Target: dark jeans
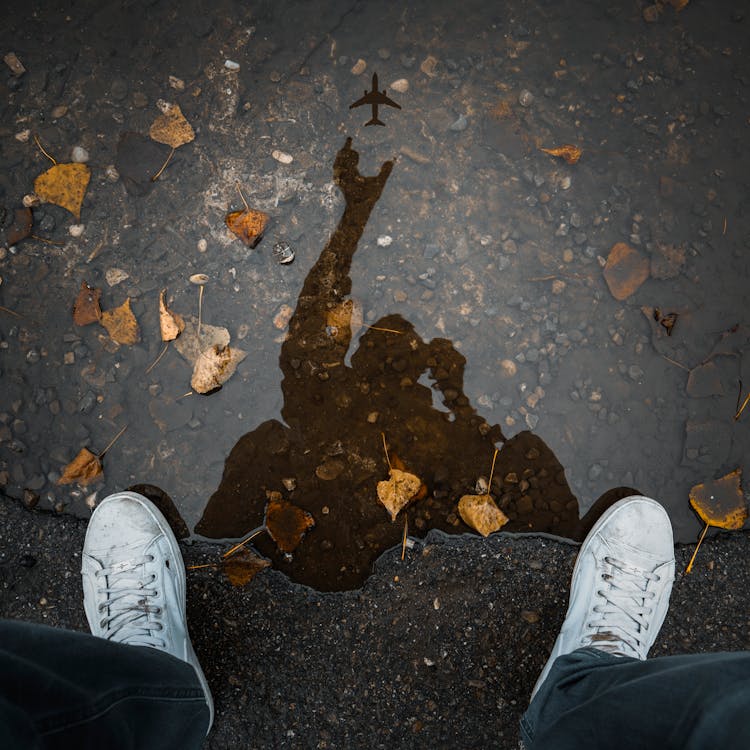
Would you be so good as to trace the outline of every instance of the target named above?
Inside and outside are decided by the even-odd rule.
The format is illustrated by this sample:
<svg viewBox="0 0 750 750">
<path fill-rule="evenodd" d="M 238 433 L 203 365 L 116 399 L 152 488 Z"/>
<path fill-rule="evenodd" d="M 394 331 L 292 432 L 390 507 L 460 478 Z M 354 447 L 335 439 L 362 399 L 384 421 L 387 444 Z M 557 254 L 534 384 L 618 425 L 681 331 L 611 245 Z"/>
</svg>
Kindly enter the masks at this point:
<svg viewBox="0 0 750 750">
<path fill-rule="evenodd" d="M 147 750 L 154 748 L 187 749 L 201 747 L 208 726 L 209 712 L 199 680 L 191 665 L 153 648 L 117 644 L 82 633 L 21 622 L 0 620 L 0 747 L 4 750 L 34 750 L 38 748 L 93 748 Z"/>
<path fill-rule="evenodd" d="M 663 657 L 640 661 L 634 658 L 614 656 L 592 648 L 584 648 L 558 658 L 521 721 L 521 731 L 527 750 L 586 750 L 590 748 L 654 750 L 747 750 L 750 746 L 750 652 L 697 654 Z"/>
</svg>

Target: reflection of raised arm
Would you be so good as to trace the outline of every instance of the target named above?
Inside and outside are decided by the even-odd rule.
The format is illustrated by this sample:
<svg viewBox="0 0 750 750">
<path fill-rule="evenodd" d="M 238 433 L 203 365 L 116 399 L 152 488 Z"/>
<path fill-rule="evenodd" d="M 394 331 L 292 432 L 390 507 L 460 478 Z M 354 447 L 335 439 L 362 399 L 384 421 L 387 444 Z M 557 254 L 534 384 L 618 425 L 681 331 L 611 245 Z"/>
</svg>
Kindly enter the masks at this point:
<svg viewBox="0 0 750 750">
<path fill-rule="evenodd" d="M 352 259 L 371 212 L 380 196 L 393 166 L 392 160 L 385 162 L 376 176 L 361 176 L 357 167 L 359 156 L 351 147 L 350 137 L 336 155 L 332 177 L 345 196 L 346 206 L 338 225 L 317 261 L 308 274 L 298 299 L 297 306 L 289 325 L 289 334 L 282 349 L 281 364 L 285 372 L 290 359 L 315 359 L 314 364 L 320 365 L 320 356 L 314 356 L 314 350 L 319 350 L 326 362 L 343 361 L 349 344 L 350 335 L 329 336 L 326 332 L 328 311 L 342 303 L 351 290 L 350 270 Z"/>
</svg>

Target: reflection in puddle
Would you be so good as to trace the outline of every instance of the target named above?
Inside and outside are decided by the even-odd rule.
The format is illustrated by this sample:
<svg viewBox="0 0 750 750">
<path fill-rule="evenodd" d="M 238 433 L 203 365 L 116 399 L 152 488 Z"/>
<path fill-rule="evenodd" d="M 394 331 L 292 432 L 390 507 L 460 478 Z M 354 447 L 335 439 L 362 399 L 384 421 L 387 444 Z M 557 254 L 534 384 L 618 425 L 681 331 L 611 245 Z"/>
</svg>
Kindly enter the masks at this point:
<svg viewBox="0 0 750 750">
<path fill-rule="evenodd" d="M 352 337 L 362 326 L 355 303 L 349 299 L 351 263 L 366 224 L 395 164 L 387 160 L 376 176 L 362 176 L 357 169 L 358 155 L 349 138 L 334 160 L 334 179 L 346 198 L 346 206 L 337 228 L 304 282 L 281 354 L 284 423 L 270 419 L 239 439 L 227 459 L 221 484 L 210 500 L 195 532 L 212 538 L 237 537 L 262 523 L 269 492 L 277 492 L 313 515 L 316 525 L 290 559 L 268 539 L 261 539 L 256 546 L 293 579 L 321 590 L 340 590 L 358 587 L 368 575 L 372 561 L 384 550 L 400 542 L 403 529 L 401 518 L 393 524 L 376 496 L 376 483 L 388 475 L 381 434 L 386 433 L 389 447 L 428 486 L 428 495 L 406 509 L 411 533 L 424 534 L 430 527 L 458 533 L 468 531 L 455 510 L 459 496 L 472 491 L 479 475 L 487 474 L 495 446 L 501 444 L 491 492 L 510 519 L 506 531 L 544 531 L 579 539 L 595 511 L 579 521 L 578 504 L 569 487 L 562 466 L 540 437 L 525 431 L 506 441 L 499 426 L 488 424 L 476 411 L 463 391 L 466 360 L 447 339 L 422 340 L 409 322 L 398 315 L 387 315 L 365 330 L 349 363 L 346 359 Z"/>
</svg>

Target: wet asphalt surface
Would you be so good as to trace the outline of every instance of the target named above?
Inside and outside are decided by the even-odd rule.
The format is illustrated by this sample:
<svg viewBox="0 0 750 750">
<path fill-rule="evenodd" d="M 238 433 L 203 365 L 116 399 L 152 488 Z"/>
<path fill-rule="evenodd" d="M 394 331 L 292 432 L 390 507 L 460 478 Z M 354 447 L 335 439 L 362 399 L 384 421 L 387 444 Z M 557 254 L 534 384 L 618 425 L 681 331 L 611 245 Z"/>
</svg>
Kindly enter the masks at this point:
<svg viewBox="0 0 750 750">
<path fill-rule="evenodd" d="M 510 2 L 488 11 L 484 3 L 230 2 L 49 4 L 10 0 L 0 30 L 2 56 L 12 49 L 27 71 L 0 70 L 0 471 L 3 597 L 0 614 L 82 628 L 77 557 L 89 507 L 112 491 L 138 483 L 156 484 L 170 496 L 194 539 L 184 550 L 194 564 L 216 553 L 198 537 L 237 537 L 261 522 L 266 491 L 277 491 L 314 514 L 318 523 L 291 564 L 265 540 L 260 549 L 293 579 L 350 591 L 325 595 L 292 583 L 277 570 L 264 572 L 244 591 L 200 570 L 190 578 L 191 622 L 219 710 L 212 746 L 317 747 L 408 745 L 515 746 L 518 718 L 562 618 L 574 546 L 535 539 L 459 537 L 413 548 L 405 565 L 390 551 L 358 590 L 374 560 L 403 530 L 365 504 L 387 469 L 377 441 L 383 430 L 403 462 L 418 468 L 429 495 L 408 510 L 410 535 L 467 531 L 450 503 L 487 476 L 496 426 L 507 441 L 492 491 L 515 525 L 530 523 L 576 536 L 570 525 L 601 497 L 627 486 L 664 502 L 680 541 L 693 541 L 701 528 L 686 499 L 693 485 L 744 467 L 750 444 L 749 412 L 731 419 L 750 385 L 750 344 L 746 300 L 750 227 L 747 13 L 741 2 L 691 3 L 680 13 L 665 5 L 653 18 L 638 2 Z M 657 653 L 746 647 L 746 536 L 713 540 L 694 575 L 679 584 Z M 350 135 L 365 177 L 394 159 L 393 172 L 328 290 L 315 298 L 324 311 L 350 296 L 365 325 L 387 321 L 410 333 L 401 345 L 363 326 L 332 342 L 340 364 L 305 346 L 302 291 L 327 278 L 317 273 L 345 212 L 345 198 L 334 180 L 334 161 Z M 233 344 L 250 353 L 223 388 L 210 396 L 190 396 L 190 367 L 171 346 L 159 362 L 158 293 L 166 287 L 173 310 L 197 315 L 196 273 L 207 273 L 202 320 L 229 328 Z M 33 237 L 10 243 L 17 212 L 50 162 L 34 144 L 34 134 L 56 160 L 85 159 L 92 173 L 79 220 L 51 203 L 32 207 Z M 102 289 L 102 308 L 111 309 L 129 297 L 142 332 L 139 344 L 117 345 L 100 326 L 74 326 L 70 311 L 82 281 Z M 161 99 L 178 103 L 195 130 L 196 140 L 178 148 L 158 181 L 150 181 L 170 150 L 146 139 Z M 618 241 L 638 251 L 647 273 L 641 286 L 616 300 L 602 270 Z M 99 452 L 125 424 L 129 428 L 104 459 L 104 479 L 87 487 L 56 485 L 63 468 L 84 446 Z M 242 207 L 237 182 L 252 206 L 272 216 L 264 239 L 252 250 L 224 227 L 225 212 Z M 348 109 L 374 73 L 403 110 L 380 108 L 386 127 L 364 127 L 370 111 Z M 570 166 L 539 149 L 576 144 L 584 155 Z M 297 254 L 293 264 L 280 266 L 271 254 L 275 242 L 287 242 Z M 223 475 L 253 494 L 246 504 L 225 497 Z M 294 450 L 273 454 L 268 425 Z M 327 586 L 307 574 L 317 567 L 326 571 Z"/>
<path fill-rule="evenodd" d="M 402 563 L 399 550 L 388 551 L 360 591 L 323 594 L 294 584 L 276 570 L 263 570 L 246 589 L 233 588 L 218 572 L 201 570 L 188 573 L 188 618 L 195 648 L 209 680 L 216 704 L 216 720 L 207 748 L 384 748 L 395 747 L 518 748 L 518 721 L 563 620 L 577 546 L 557 541 L 496 535 L 487 540 L 464 536 L 442 536 L 410 549 Z M 86 631 L 79 572 L 85 521 L 28 511 L 15 501 L 0 505 L 0 612 L 7 617 Z M 650 655 L 750 649 L 750 538 L 743 532 L 722 535 L 705 543 L 692 574 L 675 582 L 668 617 Z M 216 560 L 216 548 L 200 545 L 182 545 L 187 565 Z M 683 571 L 693 549 L 677 547 L 677 574 Z"/>
</svg>

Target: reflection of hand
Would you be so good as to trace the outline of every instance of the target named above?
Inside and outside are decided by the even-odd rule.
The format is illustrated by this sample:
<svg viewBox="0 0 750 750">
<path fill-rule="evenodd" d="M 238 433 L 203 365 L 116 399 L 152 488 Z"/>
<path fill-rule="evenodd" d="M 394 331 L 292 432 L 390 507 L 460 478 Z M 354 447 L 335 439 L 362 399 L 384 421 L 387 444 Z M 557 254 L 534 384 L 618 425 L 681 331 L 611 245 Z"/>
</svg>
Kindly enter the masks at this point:
<svg viewBox="0 0 750 750">
<path fill-rule="evenodd" d="M 390 161 L 385 162 L 377 175 L 368 177 L 361 175 L 358 169 L 359 154 L 351 148 L 352 138 L 348 137 L 344 145 L 337 154 L 333 168 L 333 179 L 342 191 L 347 201 L 354 199 L 370 198 L 376 201 L 386 181 L 392 170 L 394 162 Z M 368 194 L 376 184 L 380 188 L 372 195 Z"/>
</svg>

